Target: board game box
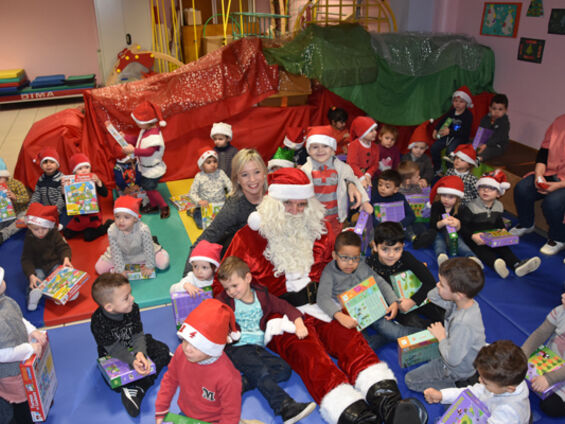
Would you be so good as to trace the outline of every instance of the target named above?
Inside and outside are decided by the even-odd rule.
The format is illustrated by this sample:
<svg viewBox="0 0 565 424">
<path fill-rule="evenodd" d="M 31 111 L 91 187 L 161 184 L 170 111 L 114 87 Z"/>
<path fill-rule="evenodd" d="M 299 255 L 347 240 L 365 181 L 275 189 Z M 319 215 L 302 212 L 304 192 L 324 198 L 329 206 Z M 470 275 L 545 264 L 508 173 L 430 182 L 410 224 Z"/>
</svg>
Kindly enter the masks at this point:
<svg viewBox="0 0 565 424">
<path fill-rule="evenodd" d="M 212 297 L 212 291 L 211 287 L 205 287 L 202 292 L 193 297 L 185 292 L 175 292 L 171 294 L 171 300 L 176 327 L 178 330 L 188 315 L 204 300 Z"/>
<path fill-rule="evenodd" d="M 43 349 L 39 357 L 35 354 L 26 360 L 20 363 L 20 370 L 30 409 L 33 422 L 40 422 L 45 421 L 53 400 L 57 386 L 57 381 L 52 354 L 48 342 Z"/>
<path fill-rule="evenodd" d="M 180 194 L 182 195 L 171 196 L 170 199 L 171 201 L 174 205 L 179 211 L 184 211 L 197 207 L 197 204 L 193 203 L 190 199 L 189 195 L 187 194 Z"/>
<path fill-rule="evenodd" d="M 547 347 L 542 345 L 528 358 L 528 370 L 526 376 L 526 380 L 529 386 L 541 399 L 545 399 L 561 387 L 565 386 L 565 381 L 559 382 L 549 387 L 542 393 L 534 391 L 531 387 L 531 380 L 535 377 L 560 368 L 565 365 L 565 361 L 557 354 Z"/>
<path fill-rule="evenodd" d="M 493 130 L 481 127 L 478 127 L 478 128 L 472 143 L 474 149 L 476 150 L 481 145 L 486 143 L 489 138 L 490 138 L 494 131 Z"/>
<path fill-rule="evenodd" d="M 496 229 L 482 232 L 482 238 L 486 245 L 493 248 L 505 246 L 515 245 L 519 243 L 519 237 L 510 233 L 507 229 Z"/>
<path fill-rule="evenodd" d="M 370 277 L 349 290 L 343 293 L 338 296 L 340 302 L 350 316 L 357 320 L 358 324 L 358 329 L 362 330 L 384 316 L 388 306 L 374 278 Z"/>
<path fill-rule="evenodd" d="M 465 389 L 458 397 L 455 401 L 444 414 L 438 422 L 442 424 L 461 424 L 465 423 L 472 424 L 487 424 L 490 417 L 490 413 L 486 405 L 475 396 L 470 390 Z"/>
<path fill-rule="evenodd" d="M 137 280 L 148 279 L 156 278 L 155 268 L 150 275 L 146 277 L 142 274 L 141 269 L 141 264 L 126 264 L 124 269 L 127 274 L 128 278 L 129 281 L 133 281 Z"/>
<path fill-rule="evenodd" d="M 122 147 L 125 147 L 129 145 L 129 144 L 122 135 L 115 127 L 114 125 L 107 121 L 106 126 L 106 127 L 108 131 L 112 136 L 117 143 Z M 129 154 L 128 156 L 133 159 L 134 159 L 134 155 L 133 154 Z"/>
<path fill-rule="evenodd" d="M 407 367 L 434 359 L 440 356 L 438 341 L 428 330 L 425 330 L 406 336 L 397 339 L 399 364 L 403 368 Z"/>
<path fill-rule="evenodd" d="M 418 291 L 423 284 L 411 270 L 407 270 L 390 276 L 393 289 L 398 297 L 408 299 Z M 419 305 L 416 305 L 407 312 L 410 312 L 430 302 L 427 298 Z"/>
<path fill-rule="evenodd" d="M 395 222 L 400 222 L 405 218 L 404 203 L 405 202 L 399 201 L 398 202 L 382 203 L 374 203 L 374 214 L 378 222 L 386 222 L 390 221 Z"/>
<path fill-rule="evenodd" d="M 70 216 L 97 213 L 100 211 L 98 203 L 96 189 L 96 184 L 92 178 L 92 174 L 82 174 L 80 175 L 66 175 L 62 177 L 62 183 L 66 204 L 67 214 Z"/>
<path fill-rule="evenodd" d="M 127 364 L 120 360 L 109 356 L 105 356 L 97 359 L 98 366 L 104 378 L 110 386 L 112 388 L 120 387 L 124 385 L 143 378 L 147 376 L 139 374 L 136 370 L 132 368 Z M 147 358 L 150 364 L 151 370 L 148 375 L 156 374 L 155 365 L 151 359 Z"/>
<path fill-rule="evenodd" d="M 430 215 L 431 209 L 426 206 L 429 199 L 429 195 L 423 194 L 406 194 L 405 197 L 416 217 L 415 222 L 429 222 Z"/>
<path fill-rule="evenodd" d="M 89 276 L 86 272 L 67 267 L 61 265 L 54 270 L 43 282 L 42 286 L 42 291 L 44 295 L 52 299 L 56 302 L 64 305 L 77 294 L 84 283 L 88 280 Z"/>
<path fill-rule="evenodd" d="M 364 211 L 360 211 L 358 219 L 354 228 L 354 232 L 360 236 L 362 241 L 361 250 L 362 254 L 365 254 L 373 237 L 373 221 L 368 213 Z"/>
<path fill-rule="evenodd" d="M 223 207 L 224 203 L 209 203 L 207 207 L 201 207 L 202 224 L 202 228 L 205 229 L 210 225 L 215 217 L 222 207 Z"/>
<path fill-rule="evenodd" d="M 169 412 L 165 417 L 163 423 L 182 424 L 209 424 L 211 423 L 184 416 L 183 416 Z"/>
<path fill-rule="evenodd" d="M 3 222 L 11 220 L 16 219 L 15 211 L 11 200 L 8 196 L 8 187 L 4 184 L 0 184 L 0 222 Z"/>
<path fill-rule="evenodd" d="M 449 226 L 445 226 L 448 236 L 447 241 L 446 239 L 448 252 L 451 257 L 457 256 L 458 248 L 458 234 L 456 228 Z M 442 220 L 450 216 L 449 212 L 442 214 Z"/>
</svg>

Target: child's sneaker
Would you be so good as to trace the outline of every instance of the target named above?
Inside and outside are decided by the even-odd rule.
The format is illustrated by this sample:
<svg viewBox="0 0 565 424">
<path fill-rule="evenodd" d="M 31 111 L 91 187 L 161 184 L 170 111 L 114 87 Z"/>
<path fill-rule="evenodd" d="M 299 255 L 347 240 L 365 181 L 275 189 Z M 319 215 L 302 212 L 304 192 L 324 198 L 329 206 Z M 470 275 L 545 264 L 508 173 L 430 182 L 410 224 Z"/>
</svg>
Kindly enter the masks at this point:
<svg viewBox="0 0 565 424">
<path fill-rule="evenodd" d="M 283 420 L 283 424 L 293 424 L 299 421 L 307 416 L 314 411 L 316 407 L 316 403 L 312 402 L 308 403 L 300 403 L 293 400 L 285 400 L 282 405 L 280 414 Z"/>
<path fill-rule="evenodd" d="M 565 242 L 554 241 L 554 240 L 549 239 L 546 243 L 540 250 L 541 253 L 547 255 L 553 255 L 559 252 L 560 250 L 565 249 Z"/>
<path fill-rule="evenodd" d="M 43 293 L 41 289 L 39 288 L 35 288 L 30 291 L 28 301 L 27 309 L 30 311 L 35 311 L 41 298 Z"/>
<path fill-rule="evenodd" d="M 494 264 L 494 268 L 497 273 L 500 277 L 504 279 L 508 277 L 509 273 L 509 271 L 504 260 L 503 260 L 499 258 L 495 260 Z"/>
<path fill-rule="evenodd" d="M 441 266 L 442 263 L 449 259 L 447 254 L 443 253 L 440 253 L 437 257 L 438 268 L 440 266 Z"/>
<path fill-rule="evenodd" d="M 144 396 L 144 391 L 141 387 L 137 386 L 133 386 L 129 387 L 122 387 L 121 399 L 124 406 L 127 412 L 131 417 L 135 417 L 139 415 L 141 402 Z"/>
<path fill-rule="evenodd" d="M 533 232 L 535 229 L 535 224 L 530 227 L 523 227 L 520 225 L 518 225 L 510 229 L 509 232 L 514 235 L 520 237 L 526 234 Z"/>
<path fill-rule="evenodd" d="M 522 277 L 528 274 L 537 270 L 541 263 L 540 258 L 536 256 L 529 259 L 523 260 L 518 263 L 514 268 L 515 275 L 519 277 Z"/>
</svg>

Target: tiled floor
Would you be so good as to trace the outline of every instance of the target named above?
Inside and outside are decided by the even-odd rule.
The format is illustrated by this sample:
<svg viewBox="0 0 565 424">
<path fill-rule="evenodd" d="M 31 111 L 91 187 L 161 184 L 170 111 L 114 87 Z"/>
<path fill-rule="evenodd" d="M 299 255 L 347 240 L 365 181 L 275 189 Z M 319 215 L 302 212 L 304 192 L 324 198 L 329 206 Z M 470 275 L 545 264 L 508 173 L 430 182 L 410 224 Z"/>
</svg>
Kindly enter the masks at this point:
<svg viewBox="0 0 565 424">
<path fill-rule="evenodd" d="M 21 146 L 27 134 L 33 123 L 64 109 L 76 107 L 82 104 L 82 99 L 65 99 L 63 100 L 55 100 L 47 102 L 35 102 L 4 105 L 0 105 L 0 155 L 5 161 L 9 171 L 13 174 Z"/>
</svg>

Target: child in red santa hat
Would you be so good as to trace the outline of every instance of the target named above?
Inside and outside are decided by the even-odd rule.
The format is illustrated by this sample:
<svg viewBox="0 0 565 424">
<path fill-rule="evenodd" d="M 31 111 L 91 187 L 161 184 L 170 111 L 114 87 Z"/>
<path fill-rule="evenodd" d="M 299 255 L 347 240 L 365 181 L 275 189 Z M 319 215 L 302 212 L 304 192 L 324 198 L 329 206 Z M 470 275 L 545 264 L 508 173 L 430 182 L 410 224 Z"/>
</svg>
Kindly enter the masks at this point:
<svg viewBox="0 0 565 424">
<path fill-rule="evenodd" d="M 379 146 L 374 142 L 377 138 L 377 124 L 372 118 L 365 116 L 358 116 L 353 120 L 350 131 L 351 137 L 353 141 L 349 144 L 348 149 L 347 162 L 352 168 L 354 173 L 359 179 L 364 188 L 370 187 L 373 176 L 378 172 L 379 158 Z"/>
<path fill-rule="evenodd" d="M 131 137 L 125 137 L 130 145 L 122 148 L 125 154 L 134 154 L 138 159 L 139 170 L 141 174 L 141 178 L 140 185 L 146 192 L 150 202 L 150 205 L 142 209 L 142 213 L 151 213 L 160 210 L 160 215 L 162 219 L 170 217 L 170 211 L 169 207 L 157 189 L 160 178 L 165 174 L 167 167 L 163 160 L 165 148 L 164 140 L 160 128 L 166 126 L 166 121 L 163 120 L 162 113 L 159 107 L 150 101 L 145 101 L 138 105 L 131 114 L 132 118 L 141 130 L 134 143 Z"/>
<path fill-rule="evenodd" d="M 127 264 L 140 264 L 141 272 L 144 277 L 149 277 L 156 268 L 163 270 L 169 266 L 169 254 L 158 244 L 154 242 L 151 231 L 147 225 L 140 221 L 139 211 L 141 199 L 128 196 L 121 196 L 114 202 L 114 222 L 108 229 L 109 246 L 105 252 L 98 260 L 95 267 L 97 273 L 113 272 L 120 273 L 127 277 L 125 269 Z"/>
<path fill-rule="evenodd" d="M 424 153 L 434 142 L 431 136 L 432 130 L 430 128 L 434 120 L 428 120 L 417 126 L 411 136 L 408 147 L 409 152 L 405 154 L 401 157 L 401 161 L 409 160 L 418 164 L 420 171 L 420 179 L 419 183 L 422 188 L 429 186 L 432 184 L 434 174 L 433 165 L 430 156 Z"/>
<path fill-rule="evenodd" d="M 170 293 L 177 292 L 186 292 L 192 296 L 195 296 L 203 291 L 203 289 L 211 288 L 216 270 L 219 266 L 222 245 L 208 242 L 207 240 L 201 240 L 192 251 L 188 262 L 192 265 L 192 270 L 184 277 L 178 283 L 174 284 L 170 287 Z"/>
<path fill-rule="evenodd" d="M 491 247 L 487 246 L 483 238 L 483 232 L 488 230 L 505 229 L 502 217 L 504 210 L 502 203 L 498 199 L 510 186 L 503 171 L 497 170 L 480 178 L 476 185 L 480 196 L 461 208 L 460 212 L 461 228 L 460 233 L 467 244 L 480 260 L 489 267 L 493 268 L 502 279 L 509 276 L 509 268 L 513 269 L 517 277 L 521 277 L 534 271 L 540 266 L 541 260 L 537 256 L 522 260 L 516 257 L 509 246 Z"/>
<path fill-rule="evenodd" d="M 202 215 L 201 208 L 206 208 L 210 204 L 216 207 L 222 207 L 226 199 L 226 194 L 232 192 L 232 182 L 222 169 L 218 169 L 218 154 L 213 148 L 204 147 L 199 152 L 197 161 L 198 166 L 201 171 L 197 173 L 191 186 L 189 194 L 191 201 L 198 205 L 195 209 L 186 212 L 187 214 L 192 215 L 198 228 L 202 229 Z"/>
<path fill-rule="evenodd" d="M 160 386 L 155 405 L 156 424 L 161 424 L 169 410 L 170 404 L 179 386 L 178 404 L 183 414 L 194 419 L 210 422 L 218 422 L 226 424 L 236 424 L 240 423 L 241 407 L 241 376 L 224 352 L 224 348 L 229 339 L 239 338 L 236 328 L 235 317 L 229 306 L 215 299 L 206 299 L 189 314 L 177 333 L 182 340 L 169 364 Z"/>
<path fill-rule="evenodd" d="M 464 196 L 462 200 L 462 204 L 466 204 L 472 200 L 478 197 L 478 192 L 476 186 L 478 180 L 472 173 L 473 168 L 477 165 L 476 158 L 476 153 L 471 144 L 462 144 L 456 148 L 452 156 L 453 158 L 453 168 L 448 169 L 445 176 L 450 176 L 452 175 L 461 178 L 464 184 Z"/>
<path fill-rule="evenodd" d="M 110 220 L 103 222 L 102 212 L 100 209 L 98 213 L 79 215 L 73 216 L 63 231 L 63 234 L 67 239 L 75 237 L 82 233 L 85 241 L 92 241 L 101 236 L 105 235 L 109 226 L 114 222 Z M 96 192 L 98 196 L 105 197 L 108 195 L 108 190 L 104 184 L 96 174 L 91 172 L 91 165 L 90 161 L 86 155 L 82 153 L 76 153 L 70 157 L 70 165 L 73 174 L 88 177 L 93 181 L 96 187 Z"/>
<path fill-rule="evenodd" d="M 71 249 L 58 230 L 58 215 L 56 206 L 45 206 L 37 202 L 30 204 L 25 219 L 28 230 L 25 237 L 21 261 L 23 272 L 29 281 L 28 292 L 28 310 L 32 311 L 36 309 L 38 303 L 42 296 L 41 286 L 44 279 L 60 265 L 71 267 Z"/>
</svg>

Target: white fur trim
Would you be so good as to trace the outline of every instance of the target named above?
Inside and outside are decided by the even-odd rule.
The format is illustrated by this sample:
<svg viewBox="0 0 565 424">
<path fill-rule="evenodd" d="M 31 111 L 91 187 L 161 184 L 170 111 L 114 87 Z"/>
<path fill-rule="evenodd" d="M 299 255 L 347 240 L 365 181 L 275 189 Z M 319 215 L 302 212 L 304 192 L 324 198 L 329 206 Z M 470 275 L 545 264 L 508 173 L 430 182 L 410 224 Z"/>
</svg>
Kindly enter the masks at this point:
<svg viewBox="0 0 565 424">
<path fill-rule="evenodd" d="M 414 141 L 408 145 L 408 149 L 411 150 L 416 144 L 421 143 L 425 145 L 425 150 L 427 150 L 428 146 L 426 142 L 424 141 Z"/>
<path fill-rule="evenodd" d="M 472 108 L 473 106 L 472 100 L 471 98 L 466 92 L 457 90 L 453 93 L 452 98 L 456 97 L 460 97 L 461 98 L 467 103 L 467 107 Z"/>
<path fill-rule="evenodd" d="M 256 211 L 253 211 L 249 216 L 247 220 L 248 226 L 254 231 L 258 231 L 260 227 L 261 222 L 261 218 L 260 214 Z"/>
<path fill-rule="evenodd" d="M 455 156 L 468 163 L 474 165 L 472 166 L 476 166 L 476 161 L 466 154 L 460 151 L 456 153 L 455 152 Z"/>
<path fill-rule="evenodd" d="M 159 120 L 155 117 L 147 121 L 144 121 L 138 120 L 132 112 L 130 115 L 134 121 L 137 125 L 144 125 L 156 123 Z"/>
<path fill-rule="evenodd" d="M 311 144 L 314 143 L 320 144 L 328 146 L 334 150 L 335 152 L 337 148 L 337 143 L 335 139 L 332 137 L 324 135 L 319 134 L 315 134 L 308 137 L 306 143 L 306 149 L 308 150 Z"/>
<path fill-rule="evenodd" d="M 341 415 L 346 408 L 357 401 L 364 400 L 364 396 L 349 384 L 340 384 L 327 393 L 322 399 L 320 403 L 320 413 L 326 422 L 330 424 L 337 424 Z"/>
<path fill-rule="evenodd" d="M 213 264 L 217 267 L 219 267 L 219 262 L 216 261 L 211 258 L 203 256 L 191 256 L 189 260 L 189 263 L 192 263 L 194 261 L 202 261 L 207 262 Z"/>
<path fill-rule="evenodd" d="M 50 160 L 56 163 L 58 167 L 59 165 L 60 167 L 59 161 L 53 157 L 49 156 L 46 156 L 42 158 L 40 162 L 40 166 L 45 160 Z"/>
<path fill-rule="evenodd" d="M 286 147 L 288 147 L 293 150 L 297 150 L 301 148 L 304 144 L 304 141 L 300 143 L 298 143 L 294 142 L 287 137 L 285 136 L 283 143 Z"/>
<path fill-rule="evenodd" d="M 88 162 L 80 162 L 73 168 L 72 173 L 74 174 L 78 168 L 83 167 L 81 166 L 89 165 L 87 166 L 91 167 L 91 164 Z"/>
<path fill-rule="evenodd" d="M 165 127 L 167 124 L 167 122 L 163 120 L 159 121 L 159 126 L 161 127 Z"/>
<path fill-rule="evenodd" d="M 332 321 L 332 318 L 328 315 L 316 304 L 305 304 L 296 308 L 303 314 L 312 316 L 324 322 L 329 323 Z"/>
<path fill-rule="evenodd" d="M 311 198 L 315 196 L 313 183 L 301 185 L 293 184 L 271 184 L 268 188 L 268 195 L 275 199 L 280 200 L 302 200 Z"/>
<path fill-rule="evenodd" d="M 202 166 L 206 160 L 208 158 L 211 156 L 216 157 L 214 158 L 218 159 L 218 155 L 217 152 L 212 149 L 210 149 L 206 151 L 198 158 L 197 163 L 198 167 L 202 170 Z"/>
<path fill-rule="evenodd" d="M 482 177 L 477 181 L 476 186 L 477 190 L 480 186 L 485 186 L 494 188 L 500 192 L 501 188 L 501 184 L 498 181 L 491 177 Z"/>
<path fill-rule="evenodd" d="M 50 229 L 54 228 L 55 224 L 55 222 L 36 216 L 30 215 L 26 215 L 25 220 L 26 224 L 31 224 Z"/>
<path fill-rule="evenodd" d="M 269 170 L 274 166 L 278 166 L 282 168 L 293 168 L 294 166 L 294 162 L 288 160 L 282 159 L 273 159 L 269 161 L 268 162 L 268 166 L 267 166 Z"/>
<path fill-rule="evenodd" d="M 120 207 L 118 207 L 113 209 L 113 213 L 115 214 L 119 212 L 121 212 L 129 214 L 139 219 L 140 216 L 132 210 L 128 208 Z"/>
<path fill-rule="evenodd" d="M 281 318 L 277 318 L 271 319 L 267 322 L 266 327 L 264 334 L 264 344 L 267 345 L 271 340 L 273 336 L 282 334 L 285 332 L 294 334 L 296 331 L 296 327 L 294 323 L 290 321 L 286 314 Z"/>
<path fill-rule="evenodd" d="M 368 390 L 375 384 L 381 381 L 386 380 L 392 380 L 396 381 L 394 374 L 385 362 L 379 362 L 379 363 L 371 365 L 359 373 L 355 382 L 355 388 L 360 392 L 366 397 Z"/>
<path fill-rule="evenodd" d="M 212 139 L 214 135 L 224 135 L 230 138 L 231 139 L 233 135 L 232 128 L 233 127 L 229 124 L 221 122 L 217 123 L 214 123 L 211 130 L 210 136 Z"/>
<path fill-rule="evenodd" d="M 208 339 L 203 335 L 196 329 L 190 325 L 185 322 L 181 327 L 177 333 L 178 337 L 182 338 L 188 342 L 193 346 L 204 353 L 211 356 L 218 357 L 222 354 L 225 344 L 218 344 L 214 343 Z"/>
<path fill-rule="evenodd" d="M 0 177 L 8 177 L 9 179 L 10 175 L 10 172 L 7 170 L 0 170 Z"/>
<path fill-rule="evenodd" d="M 437 190 L 437 194 L 449 194 L 454 195 L 460 198 L 463 198 L 464 196 L 464 192 L 452 188 L 446 187 L 439 187 Z"/>
<path fill-rule="evenodd" d="M 377 127 L 377 124 L 375 123 L 373 124 L 358 138 L 362 139 L 373 129 Z"/>
</svg>

